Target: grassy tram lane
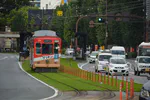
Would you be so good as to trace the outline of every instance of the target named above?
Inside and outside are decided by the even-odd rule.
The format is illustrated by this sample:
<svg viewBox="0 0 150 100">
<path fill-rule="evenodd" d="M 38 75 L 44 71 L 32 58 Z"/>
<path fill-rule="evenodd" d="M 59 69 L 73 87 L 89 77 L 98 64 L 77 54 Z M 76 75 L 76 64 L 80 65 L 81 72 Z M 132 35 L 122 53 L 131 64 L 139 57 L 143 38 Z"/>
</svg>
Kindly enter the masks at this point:
<svg viewBox="0 0 150 100">
<path fill-rule="evenodd" d="M 29 62 L 29 60 L 27 60 L 23 62 L 23 66 L 22 64 L 24 70 L 33 76 L 46 83 L 58 89 L 58 90 L 65 91 L 73 91 L 74 89 L 70 87 L 73 87 L 81 91 L 100 91 L 98 90 L 102 91 L 108 89 L 115 91 L 118 91 L 119 89 L 119 87 L 112 86 L 107 84 L 101 84 L 98 82 L 93 82 L 90 80 L 86 80 L 79 77 L 68 74 L 62 72 L 52 73 L 51 72 L 47 73 L 36 73 L 30 69 Z M 67 59 L 63 58 L 62 60 L 61 58 L 61 64 L 65 66 L 70 66 L 70 62 L 71 62 L 71 66 L 74 68 L 78 68 L 77 63 L 78 62 L 76 62 L 71 59 Z M 134 91 L 138 91 L 137 92 L 141 90 L 142 86 L 142 84 L 140 84 L 134 83 Z M 125 87 L 123 89 L 125 92 Z M 117 80 L 120 81 L 121 83 L 121 80 Z"/>
</svg>

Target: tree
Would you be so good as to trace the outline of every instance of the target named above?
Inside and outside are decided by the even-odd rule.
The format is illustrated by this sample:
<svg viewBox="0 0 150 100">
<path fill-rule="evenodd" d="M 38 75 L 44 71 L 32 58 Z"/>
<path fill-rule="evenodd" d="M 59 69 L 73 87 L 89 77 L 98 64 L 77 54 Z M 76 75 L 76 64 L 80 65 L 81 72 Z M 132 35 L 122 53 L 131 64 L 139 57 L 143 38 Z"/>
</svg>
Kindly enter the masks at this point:
<svg viewBox="0 0 150 100">
<path fill-rule="evenodd" d="M 28 20 L 28 10 L 31 9 L 36 9 L 38 8 L 34 7 L 25 6 L 21 8 L 17 10 L 18 9 L 14 9 L 11 11 L 7 20 L 8 20 L 8 23 L 11 27 L 12 31 L 25 31 L 29 30 L 28 27 L 28 23 L 29 25 Z"/>
</svg>

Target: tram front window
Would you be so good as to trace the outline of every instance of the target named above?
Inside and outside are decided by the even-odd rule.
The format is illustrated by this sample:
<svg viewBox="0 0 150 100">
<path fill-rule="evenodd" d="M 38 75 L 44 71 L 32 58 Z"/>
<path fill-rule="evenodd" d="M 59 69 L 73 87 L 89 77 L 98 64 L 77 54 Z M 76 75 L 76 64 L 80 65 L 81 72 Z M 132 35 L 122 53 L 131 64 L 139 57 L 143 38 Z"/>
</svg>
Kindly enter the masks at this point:
<svg viewBox="0 0 150 100">
<path fill-rule="evenodd" d="M 41 54 L 41 44 L 40 43 L 36 43 L 36 54 Z"/>
<path fill-rule="evenodd" d="M 42 54 L 52 54 L 52 44 L 42 44 Z"/>
</svg>

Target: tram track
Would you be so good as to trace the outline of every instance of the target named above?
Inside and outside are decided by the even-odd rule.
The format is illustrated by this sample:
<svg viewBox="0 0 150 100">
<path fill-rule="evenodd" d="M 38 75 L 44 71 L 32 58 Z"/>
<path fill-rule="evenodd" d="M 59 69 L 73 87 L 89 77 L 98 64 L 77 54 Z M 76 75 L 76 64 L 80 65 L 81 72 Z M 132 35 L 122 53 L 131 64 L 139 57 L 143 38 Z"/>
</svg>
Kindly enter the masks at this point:
<svg viewBox="0 0 150 100">
<path fill-rule="evenodd" d="M 107 99 L 109 99 L 115 96 L 115 93 L 111 90 L 107 88 L 97 85 L 94 85 L 90 83 L 81 81 L 80 79 L 80 81 L 76 79 L 73 79 L 74 80 L 75 80 L 79 82 L 88 84 L 96 87 L 105 89 L 107 91 L 104 91 L 108 93 L 109 91 L 110 96 L 108 98 L 108 94 L 106 97 L 104 94 L 104 97 L 101 97 L 100 100 Z M 72 79 L 71 77 L 63 75 L 60 75 L 71 79 Z M 59 73 L 58 73 L 59 75 L 61 74 Z"/>
<path fill-rule="evenodd" d="M 60 100 L 73 100 L 71 99 L 76 100 L 78 100 L 76 99 L 82 97 L 83 98 L 87 96 L 88 94 L 88 92 L 86 91 L 81 91 L 74 87 L 63 82 L 61 82 L 56 79 L 54 79 L 50 77 L 47 75 L 45 75 L 41 73 L 38 73 L 43 76 L 44 76 L 44 77 L 57 82 L 64 85 L 73 89 L 76 94 L 75 96 L 62 99 Z M 96 86 L 95 87 L 104 89 L 106 91 L 103 91 L 103 95 L 98 98 L 98 100 L 103 100 L 106 99 L 104 100 L 109 99 L 115 96 L 115 92 L 114 94 L 110 89 L 97 85 L 94 85 L 90 83 L 81 81 L 80 79 L 80 81 L 76 79 L 74 79 L 68 76 L 60 74 L 61 73 L 57 73 L 57 75 L 58 75 L 69 78 L 82 83 L 88 84 L 92 86 Z"/>
<path fill-rule="evenodd" d="M 62 99 L 61 97 L 61 100 L 71 100 L 72 98 L 76 98 L 80 96 L 85 96 L 86 93 L 87 95 L 87 91 L 80 91 L 76 88 L 72 86 L 65 83 L 59 81 L 50 77 L 48 77 L 48 76 L 41 73 L 37 73 L 39 74 L 46 78 L 57 82 L 64 85 L 73 89 L 76 94 L 75 96 Z M 57 100 L 57 98 L 55 99 Z"/>
</svg>

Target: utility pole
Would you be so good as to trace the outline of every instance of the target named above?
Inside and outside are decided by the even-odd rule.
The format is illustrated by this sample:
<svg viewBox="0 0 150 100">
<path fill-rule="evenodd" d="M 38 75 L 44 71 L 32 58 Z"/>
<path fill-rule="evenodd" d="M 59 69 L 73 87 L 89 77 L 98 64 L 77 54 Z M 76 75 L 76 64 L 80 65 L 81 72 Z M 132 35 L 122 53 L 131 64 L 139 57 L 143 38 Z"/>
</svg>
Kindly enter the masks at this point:
<svg viewBox="0 0 150 100">
<path fill-rule="evenodd" d="M 108 32 L 108 21 L 107 14 L 108 16 L 107 11 L 108 0 L 106 0 L 106 29 L 105 42 L 105 48 L 107 48 L 107 44 Z"/>
</svg>

